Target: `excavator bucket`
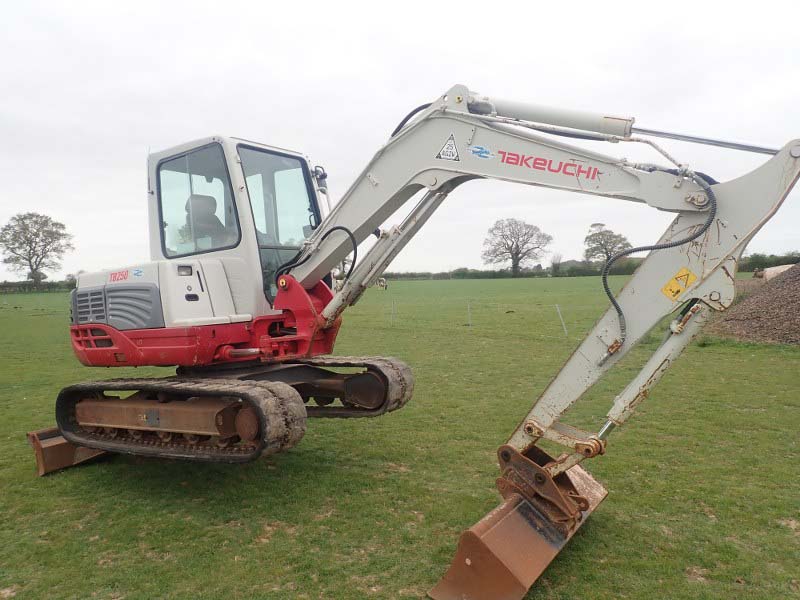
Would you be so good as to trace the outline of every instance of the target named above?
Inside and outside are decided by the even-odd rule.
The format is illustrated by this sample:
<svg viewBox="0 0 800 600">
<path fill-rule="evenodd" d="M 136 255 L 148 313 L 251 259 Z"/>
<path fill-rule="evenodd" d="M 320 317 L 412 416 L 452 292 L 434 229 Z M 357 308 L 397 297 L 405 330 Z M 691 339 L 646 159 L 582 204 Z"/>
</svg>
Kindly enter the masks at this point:
<svg viewBox="0 0 800 600">
<path fill-rule="evenodd" d="M 476 524 L 462 534 L 454 560 L 445 575 L 428 595 L 435 600 L 520 600 L 587 518 L 607 495 L 606 489 L 578 464 L 552 479 L 541 467 L 552 460 L 546 453 L 535 447 L 521 455 L 508 445 L 499 450 L 502 473 L 496 484 L 506 500 Z"/>
<path fill-rule="evenodd" d="M 27 438 L 34 450 L 37 464 L 37 470 L 39 477 L 55 471 L 73 466 L 105 454 L 105 451 L 75 445 L 63 438 L 57 426 L 27 433 Z"/>
</svg>

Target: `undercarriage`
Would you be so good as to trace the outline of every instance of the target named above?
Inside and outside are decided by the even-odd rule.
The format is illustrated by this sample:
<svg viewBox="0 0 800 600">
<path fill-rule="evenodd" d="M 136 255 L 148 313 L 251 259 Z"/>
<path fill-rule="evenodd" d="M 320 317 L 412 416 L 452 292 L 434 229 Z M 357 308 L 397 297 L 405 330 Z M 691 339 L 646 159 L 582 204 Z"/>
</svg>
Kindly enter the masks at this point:
<svg viewBox="0 0 800 600">
<path fill-rule="evenodd" d="M 305 432 L 307 418 L 353 418 L 378 416 L 399 409 L 407 403 L 413 392 L 413 375 L 405 364 L 393 358 L 323 357 L 275 364 L 242 364 L 197 368 L 179 368 L 176 376 L 160 379 L 117 379 L 76 384 L 61 390 L 56 403 L 57 423 L 65 439 L 75 445 L 119 453 L 210 462 L 241 463 L 289 449 L 301 440 Z"/>
</svg>

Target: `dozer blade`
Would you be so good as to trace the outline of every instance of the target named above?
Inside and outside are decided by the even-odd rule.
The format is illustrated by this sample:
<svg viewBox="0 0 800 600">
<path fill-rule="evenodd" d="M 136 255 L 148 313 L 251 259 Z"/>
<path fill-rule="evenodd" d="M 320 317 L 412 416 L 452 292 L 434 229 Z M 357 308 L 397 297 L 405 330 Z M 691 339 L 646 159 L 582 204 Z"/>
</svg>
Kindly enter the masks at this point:
<svg viewBox="0 0 800 600">
<path fill-rule="evenodd" d="M 607 495 L 607 490 L 580 466 L 575 466 L 553 479 L 536 477 L 542 495 L 531 495 L 519 478 L 520 470 L 514 469 L 514 461 L 521 462 L 547 464 L 549 456 L 535 448 L 536 459 L 517 453 L 507 446 L 500 449 L 502 474 L 497 485 L 506 500 L 461 535 L 455 557 L 447 572 L 428 595 L 435 600 L 520 600 L 587 518 Z M 575 518 L 570 519 L 558 510 L 556 505 L 565 498 L 576 505 Z M 559 498 L 551 495 L 553 483 L 558 488 Z M 514 454 L 509 460 L 503 460 L 503 452 Z"/>
<path fill-rule="evenodd" d="M 37 464 L 37 470 L 39 477 L 55 471 L 73 466 L 105 454 L 105 451 L 76 445 L 68 441 L 62 436 L 57 427 L 53 427 L 27 433 L 27 438 L 34 450 Z"/>
</svg>

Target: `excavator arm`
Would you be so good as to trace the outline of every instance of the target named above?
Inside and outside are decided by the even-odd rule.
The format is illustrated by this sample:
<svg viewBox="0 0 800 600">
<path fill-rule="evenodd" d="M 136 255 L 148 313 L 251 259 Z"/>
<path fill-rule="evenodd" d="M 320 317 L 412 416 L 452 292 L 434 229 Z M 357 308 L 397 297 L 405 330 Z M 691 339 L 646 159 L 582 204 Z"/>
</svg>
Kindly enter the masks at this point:
<svg viewBox="0 0 800 600">
<path fill-rule="evenodd" d="M 307 243 L 303 252 L 282 271 L 285 285 L 292 278 L 308 290 L 315 285 L 410 198 L 422 190 L 422 197 L 401 224 L 383 232 L 321 312 L 322 328 L 332 326 L 347 306 L 353 305 L 456 187 L 472 179 L 495 179 L 644 203 L 677 215 L 615 301 L 557 375 L 510 438 L 509 444 L 521 452 L 543 437 L 565 444 L 583 456 L 600 453 L 606 435 L 629 416 L 636 404 L 696 332 L 709 309 L 723 310 L 733 303 L 735 266 L 751 238 L 776 212 L 800 175 L 800 141 L 792 141 L 779 150 L 735 144 L 731 146 L 774 155 L 754 172 L 721 184 L 676 162 L 668 167 L 630 162 L 563 143 L 539 132 L 613 142 L 648 143 L 673 162 L 672 157 L 650 140 L 633 135 L 633 119 L 570 112 L 480 97 L 463 86 L 455 86 L 399 131 L 381 148 Z M 558 428 L 560 416 L 665 316 L 678 312 L 671 334 L 638 377 L 616 399 L 603 429 L 595 436 L 577 437 Z M 549 468 L 553 476 L 564 470 L 563 464 Z M 621 333 L 620 312 L 624 315 L 625 331 Z M 598 451 L 589 454 L 586 444 Z M 574 455 L 572 465 L 582 459 Z"/>
<path fill-rule="evenodd" d="M 675 213 L 675 218 L 651 251 L 616 298 L 606 288 L 612 304 L 528 412 L 498 453 L 501 472 L 497 485 L 506 502 L 463 535 L 453 566 L 430 595 L 439 600 L 462 598 L 520 598 L 607 492 L 578 463 L 605 452 L 610 431 L 625 422 L 706 321 L 710 310 L 725 310 L 734 300 L 734 278 L 739 260 L 750 239 L 775 214 L 800 175 L 800 141 L 792 141 L 779 150 L 646 130 L 642 132 L 772 155 L 760 168 L 722 184 L 678 162 L 652 140 L 638 135 L 632 119 L 572 112 L 482 97 L 457 85 L 403 124 L 377 153 L 294 260 L 279 271 L 276 307 L 291 311 L 300 287 L 313 294 L 320 280 L 375 231 L 379 239 L 353 269 L 340 289 L 316 316 L 316 330 L 338 327 L 340 314 L 360 297 L 456 187 L 472 179 L 495 179 L 645 203 L 654 208 Z M 585 432 L 560 421 L 566 411 L 660 321 L 673 313 L 668 336 L 629 385 L 616 396 L 601 430 Z M 647 143 L 671 165 L 639 164 L 583 149 L 554 139 L 553 135 L 619 143 Z M 413 196 L 422 196 L 401 224 L 381 232 L 378 227 Z M 535 445 L 543 438 L 566 448 L 559 457 L 551 457 Z"/>
</svg>

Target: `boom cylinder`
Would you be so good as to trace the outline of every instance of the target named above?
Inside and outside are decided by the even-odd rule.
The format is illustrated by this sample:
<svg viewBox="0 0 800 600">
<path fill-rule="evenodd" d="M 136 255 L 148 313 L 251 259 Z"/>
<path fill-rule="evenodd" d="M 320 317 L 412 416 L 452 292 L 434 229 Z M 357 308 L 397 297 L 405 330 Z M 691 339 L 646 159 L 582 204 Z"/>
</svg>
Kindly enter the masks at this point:
<svg viewBox="0 0 800 600">
<path fill-rule="evenodd" d="M 633 117 L 629 118 L 557 108 L 502 99 L 475 96 L 470 98 L 468 105 L 469 111 L 474 114 L 490 114 L 495 113 L 499 116 L 570 128 L 578 130 L 623 137 L 630 137 L 634 121 Z"/>
</svg>

